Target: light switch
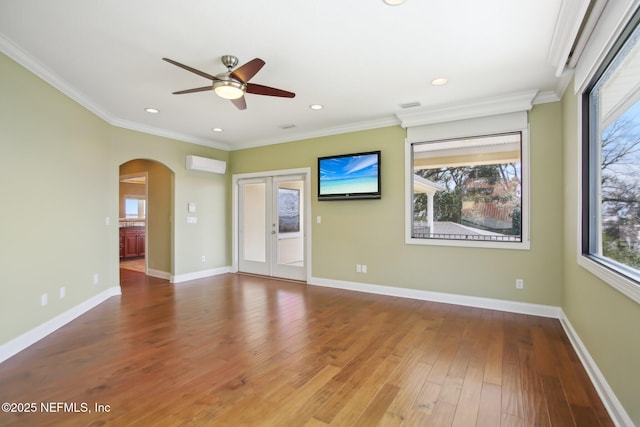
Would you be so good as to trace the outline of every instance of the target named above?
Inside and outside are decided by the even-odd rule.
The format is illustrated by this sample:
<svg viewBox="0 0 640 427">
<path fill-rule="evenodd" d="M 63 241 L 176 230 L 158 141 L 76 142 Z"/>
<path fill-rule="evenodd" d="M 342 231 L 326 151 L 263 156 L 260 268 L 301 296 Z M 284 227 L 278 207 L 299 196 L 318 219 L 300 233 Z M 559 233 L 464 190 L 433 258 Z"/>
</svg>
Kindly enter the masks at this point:
<svg viewBox="0 0 640 427">
<path fill-rule="evenodd" d="M 188 205 L 188 212 L 191 213 L 195 213 L 196 211 L 196 203 L 194 202 L 189 202 Z"/>
</svg>

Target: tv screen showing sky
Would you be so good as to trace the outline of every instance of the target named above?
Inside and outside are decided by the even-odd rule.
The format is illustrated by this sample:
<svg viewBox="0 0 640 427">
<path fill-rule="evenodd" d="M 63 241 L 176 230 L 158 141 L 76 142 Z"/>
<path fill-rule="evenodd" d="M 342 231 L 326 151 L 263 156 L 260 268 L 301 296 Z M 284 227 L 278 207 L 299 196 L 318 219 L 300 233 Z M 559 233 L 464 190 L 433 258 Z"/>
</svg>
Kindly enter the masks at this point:
<svg viewBox="0 0 640 427">
<path fill-rule="evenodd" d="M 367 154 L 337 157 L 324 159 L 320 159 L 320 195 L 338 194 L 373 193 L 378 191 L 378 153 Z"/>
</svg>

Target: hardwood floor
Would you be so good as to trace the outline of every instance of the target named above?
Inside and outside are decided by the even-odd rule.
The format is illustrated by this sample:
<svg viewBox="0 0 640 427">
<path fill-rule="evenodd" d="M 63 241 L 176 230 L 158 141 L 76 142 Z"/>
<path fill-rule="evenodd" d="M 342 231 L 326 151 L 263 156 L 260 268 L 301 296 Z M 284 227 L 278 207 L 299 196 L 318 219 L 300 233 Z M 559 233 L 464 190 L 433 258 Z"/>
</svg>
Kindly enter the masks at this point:
<svg viewBox="0 0 640 427">
<path fill-rule="evenodd" d="M 120 261 L 120 269 L 130 270 L 145 273 L 146 269 L 146 265 L 145 258 L 139 258 L 137 259 Z"/>
<path fill-rule="evenodd" d="M 114 297 L 0 365 L 0 402 L 36 403 L 36 413 L 0 413 L 0 425 L 106 425 L 323 426 L 609 426 L 613 425 L 557 320 L 421 301 L 337 290 L 263 278 L 230 274 L 175 285 L 131 271 L 122 270 L 122 297 Z M 43 406 L 59 412 L 45 412 Z"/>
</svg>

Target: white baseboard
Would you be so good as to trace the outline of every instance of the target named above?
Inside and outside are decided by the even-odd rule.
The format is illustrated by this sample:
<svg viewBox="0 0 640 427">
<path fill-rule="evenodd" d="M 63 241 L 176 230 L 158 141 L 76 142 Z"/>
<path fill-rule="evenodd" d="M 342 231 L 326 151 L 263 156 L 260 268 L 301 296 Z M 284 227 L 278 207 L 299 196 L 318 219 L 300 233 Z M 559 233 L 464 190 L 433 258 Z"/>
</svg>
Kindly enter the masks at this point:
<svg viewBox="0 0 640 427">
<path fill-rule="evenodd" d="M 199 271 L 185 274 L 177 275 L 172 275 L 169 279 L 171 283 L 177 283 L 204 278 L 223 274 L 231 272 L 231 266 L 225 266 L 212 269 Z"/>
<path fill-rule="evenodd" d="M 377 294 L 489 309 L 554 318 L 558 318 L 592 382 L 615 424 L 620 427 L 634 427 L 633 422 L 611 388 L 563 311 L 560 307 L 517 302 L 404 288 L 400 288 L 330 279 L 311 277 L 307 284 L 312 285 Z M 120 287 L 112 287 L 4 344 L 0 346 L 0 363 L 28 347 L 111 297 L 122 294 Z M 171 283 L 178 283 L 227 273 L 231 271 L 231 267 L 222 267 L 203 271 L 170 277 Z M 152 271 L 157 274 L 166 274 L 168 273 Z M 149 273 L 155 277 L 161 277 Z"/>
<path fill-rule="evenodd" d="M 511 301 L 436 292 L 406 288 L 402 288 L 329 279 L 323 278 L 313 277 L 307 282 L 311 285 L 314 285 L 370 293 L 438 302 L 517 313 L 533 315 L 554 318 L 560 318 L 562 311 L 560 307 Z"/>
<path fill-rule="evenodd" d="M 11 357 L 50 334 L 56 330 L 110 298 L 121 294 L 121 288 L 119 286 L 109 288 L 91 298 L 68 310 L 38 326 L 0 346 L 0 363 Z"/>
<path fill-rule="evenodd" d="M 169 272 L 159 271 L 161 270 L 148 269 L 146 275 L 167 280 L 171 280 L 171 275 Z"/>
<path fill-rule="evenodd" d="M 312 277 L 307 284 L 341 289 L 422 300 L 452 304 L 546 317 L 559 319 L 573 347 L 581 361 L 602 401 L 615 424 L 619 427 L 634 427 L 633 422 L 609 385 L 566 316 L 561 307 L 534 304 L 486 298 L 393 287 L 322 278 Z"/>
<path fill-rule="evenodd" d="M 604 376 L 593 359 L 582 341 L 563 311 L 562 310 L 560 320 L 561 324 L 579 358 L 608 412 L 617 427 L 633 427 L 634 423 L 629 416 L 611 388 L 608 384 Z"/>
</svg>

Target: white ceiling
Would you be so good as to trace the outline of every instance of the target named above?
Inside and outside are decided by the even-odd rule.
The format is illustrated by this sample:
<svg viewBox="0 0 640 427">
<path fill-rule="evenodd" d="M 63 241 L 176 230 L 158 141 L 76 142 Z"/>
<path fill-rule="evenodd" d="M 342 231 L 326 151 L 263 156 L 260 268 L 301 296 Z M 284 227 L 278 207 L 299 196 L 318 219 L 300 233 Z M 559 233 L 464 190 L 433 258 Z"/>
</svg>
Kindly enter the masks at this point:
<svg viewBox="0 0 640 427">
<path fill-rule="evenodd" d="M 560 95 L 566 84 L 556 76 L 556 66 L 549 59 L 563 0 L 408 0 L 401 6 L 386 6 L 382 0 L 238 0 L 234 1 L 196 0 L 0 0 L 0 50 L 114 125 L 228 150 L 401 123 L 396 113 L 429 111 L 527 92 L 550 99 Z M 241 65 L 258 56 L 267 63 L 251 82 L 288 90 L 298 94 L 292 99 L 246 94 L 247 109 L 242 112 L 210 91 L 174 96 L 174 91 L 207 85 L 210 81 L 161 60 L 164 56 L 211 74 L 226 71 L 219 58 L 227 53 L 237 56 Z M 447 77 L 450 83 L 439 87 L 429 84 L 436 77 Z M 418 101 L 422 105 L 405 111 L 399 105 Z M 146 106 L 160 109 L 159 115 L 144 112 Z M 310 104 L 324 104 L 324 110 L 311 111 Z M 220 133 L 211 132 L 215 126 L 225 129 Z"/>
</svg>

